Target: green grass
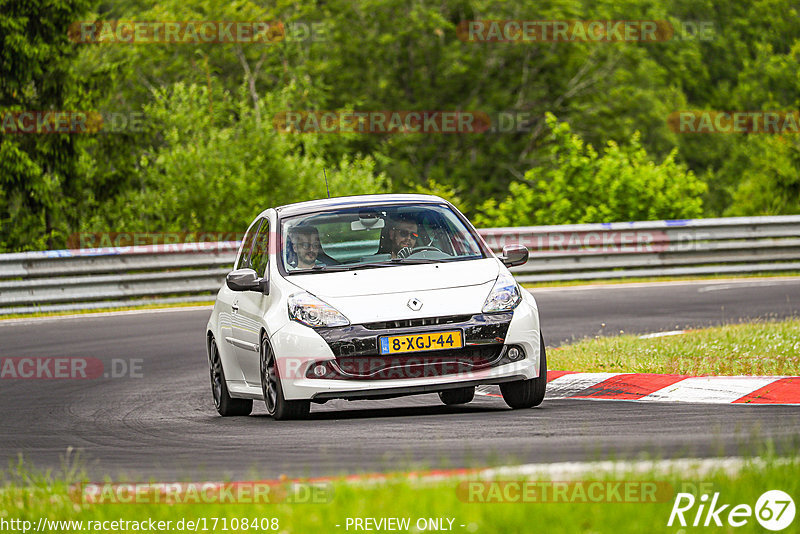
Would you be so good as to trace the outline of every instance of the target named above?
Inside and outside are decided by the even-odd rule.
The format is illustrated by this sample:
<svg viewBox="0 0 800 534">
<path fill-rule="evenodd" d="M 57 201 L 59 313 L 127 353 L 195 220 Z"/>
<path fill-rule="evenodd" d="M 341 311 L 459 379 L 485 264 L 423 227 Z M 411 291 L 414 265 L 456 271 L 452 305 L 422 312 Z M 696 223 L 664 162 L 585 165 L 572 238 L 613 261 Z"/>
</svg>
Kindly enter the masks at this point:
<svg viewBox="0 0 800 534">
<path fill-rule="evenodd" d="M 689 331 L 685 334 L 640 340 L 637 335 L 624 335 L 586 339 L 571 345 L 548 350 L 548 368 L 556 370 L 590 372 L 617 372 L 707 375 L 783 375 L 800 376 L 800 318 L 782 321 L 740 324 Z"/>
<path fill-rule="evenodd" d="M 69 493 L 70 484 L 87 479 L 79 473 L 68 475 L 32 475 L 17 471 L 9 474 L 0 494 L 0 519 L 21 519 L 36 525 L 40 517 L 65 521 L 155 520 L 170 521 L 206 519 L 207 532 L 225 532 L 221 527 L 223 517 L 231 531 L 231 519 L 277 519 L 280 533 L 355 532 L 345 528 L 348 518 L 383 517 L 410 518 L 412 524 L 419 518 L 453 518 L 454 532 L 499 534 L 532 532 L 573 533 L 679 532 L 680 526 L 666 527 L 677 492 L 691 493 L 698 499 L 703 494 L 720 493 L 719 503 L 755 505 L 759 495 L 774 488 L 786 492 L 797 501 L 800 496 L 800 456 L 796 452 L 789 457 L 777 458 L 768 454 L 761 460 L 751 460 L 734 472 L 717 468 L 710 471 L 675 467 L 634 472 L 622 465 L 612 471 L 598 471 L 570 479 L 585 486 L 593 481 L 620 482 L 637 489 L 642 483 L 655 484 L 658 490 L 635 502 L 591 502 L 572 490 L 556 502 L 483 502 L 470 501 L 469 484 L 487 482 L 474 475 L 431 482 L 410 480 L 403 476 L 366 484 L 337 481 L 328 489 L 331 498 L 315 503 L 289 504 L 87 504 Z M 737 529 L 692 527 L 696 505 L 687 516 L 690 532 L 765 532 L 752 516 L 746 525 Z M 510 475 L 488 479 L 489 484 L 498 481 L 517 483 L 550 481 L 548 476 L 526 477 Z M 799 516 L 785 532 L 796 532 Z M 57 532 L 75 532 L 75 528 L 60 528 Z M 563 485 L 567 478 L 561 477 L 552 481 Z M 487 498 L 487 490 L 472 493 Z M 210 529 L 214 517 L 220 528 Z M 731 505 L 720 517 L 724 522 Z M 249 528 L 248 532 L 265 532 Z"/>
</svg>

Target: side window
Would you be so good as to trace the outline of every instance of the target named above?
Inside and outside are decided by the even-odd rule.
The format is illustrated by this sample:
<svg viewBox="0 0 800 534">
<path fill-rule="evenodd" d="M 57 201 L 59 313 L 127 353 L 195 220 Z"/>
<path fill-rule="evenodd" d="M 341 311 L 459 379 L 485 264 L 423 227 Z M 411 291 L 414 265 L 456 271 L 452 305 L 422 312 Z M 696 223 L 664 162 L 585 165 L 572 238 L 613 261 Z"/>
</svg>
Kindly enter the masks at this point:
<svg viewBox="0 0 800 534">
<path fill-rule="evenodd" d="M 262 218 L 252 225 L 243 242 L 241 254 L 234 269 L 246 268 L 250 267 L 251 252 L 254 240 L 260 226 L 265 219 Z"/>
<path fill-rule="evenodd" d="M 269 258 L 269 233 L 270 226 L 268 220 L 264 220 L 254 241 L 250 264 L 251 268 L 255 270 L 259 277 L 264 277 Z"/>
</svg>

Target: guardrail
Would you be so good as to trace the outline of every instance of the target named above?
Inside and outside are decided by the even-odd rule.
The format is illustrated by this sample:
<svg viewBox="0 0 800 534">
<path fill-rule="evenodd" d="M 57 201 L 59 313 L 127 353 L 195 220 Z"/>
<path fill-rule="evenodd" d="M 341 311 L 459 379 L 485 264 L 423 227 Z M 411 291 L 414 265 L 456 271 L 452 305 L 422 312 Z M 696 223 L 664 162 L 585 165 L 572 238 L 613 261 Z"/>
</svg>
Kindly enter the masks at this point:
<svg viewBox="0 0 800 534">
<path fill-rule="evenodd" d="M 750 217 L 569 225 L 487 229 L 479 231 L 493 250 L 498 251 L 506 244 L 517 243 L 525 245 L 530 249 L 530 258 L 526 265 L 511 269 L 519 282 L 532 282 L 605 279 L 635 277 L 674 276 L 724 273 L 736 274 L 800 270 L 800 216 L 772 216 L 768 217 Z"/>
<path fill-rule="evenodd" d="M 732 274 L 800 271 L 800 216 L 757 217 L 683 220 L 480 229 L 480 233 L 496 253 L 508 244 L 524 244 L 531 251 L 527 264 L 511 269 L 518 281 L 528 283 L 556 281 L 728 273 Z M 192 243 L 163 246 L 139 246 L 0 254 L 0 314 L 115 307 L 128 305 L 146 298 L 148 303 L 211 301 L 233 263 L 239 241 Z"/>
</svg>

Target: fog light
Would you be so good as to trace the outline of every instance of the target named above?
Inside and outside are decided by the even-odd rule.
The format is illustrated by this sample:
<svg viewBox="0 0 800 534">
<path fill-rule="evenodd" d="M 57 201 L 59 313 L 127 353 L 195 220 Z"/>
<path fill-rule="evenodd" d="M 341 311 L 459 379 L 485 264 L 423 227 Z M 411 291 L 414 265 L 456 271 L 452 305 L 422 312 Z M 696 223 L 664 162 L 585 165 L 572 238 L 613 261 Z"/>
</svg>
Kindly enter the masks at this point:
<svg viewBox="0 0 800 534">
<path fill-rule="evenodd" d="M 522 351 L 519 348 L 515 347 L 511 347 L 510 349 L 509 347 L 507 354 L 508 358 L 512 361 L 516 361 L 520 359 L 524 356 Z"/>
<path fill-rule="evenodd" d="M 314 374 L 318 377 L 322 377 L 326 375 L 327 374 L 327 370 L 326 366 L 322 364 L 319 364 L 315 366 L 313 370 Z"/>
</svg>

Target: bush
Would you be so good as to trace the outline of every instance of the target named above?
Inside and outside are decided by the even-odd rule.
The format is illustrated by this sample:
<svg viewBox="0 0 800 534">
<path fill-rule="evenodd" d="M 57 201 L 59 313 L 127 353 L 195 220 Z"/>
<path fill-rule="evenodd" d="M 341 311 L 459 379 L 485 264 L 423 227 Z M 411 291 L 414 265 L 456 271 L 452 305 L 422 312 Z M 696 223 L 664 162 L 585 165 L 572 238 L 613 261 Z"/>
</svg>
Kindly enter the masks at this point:
<svg viewBox="0 0 800 534">
<path fill-rule="evenodd" d="M 480 212 L 475 218 L 476 224 L 485 227 L 494 227 L 688 218 L 699 217 L 702 213 L 702 198 L 707 186 L 682 164 L 676 161 L 675 149 L 659 165 L 652 161 L 640 141 L 639 133 L 634 134 L 627 145 L 621 146 L 614 142 L 608 142 L 602 155 L 572 132 L 567 123 L 559 123 L 554 115 L 548 113 L 546 119 L 550 132 L 549 136 L 551 163 L 546 166 L 533 168 L 526 172 L 523 181 L 513 182 L 509 188 L 509 195 L 501 200 L 489 199 L 480 206 Z"/>
</svg>

